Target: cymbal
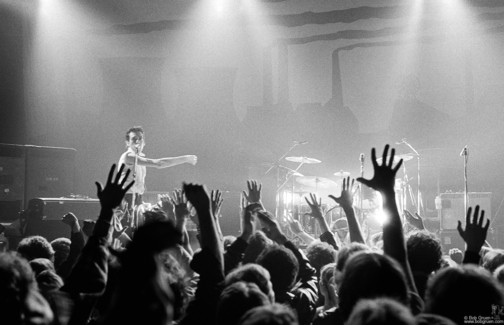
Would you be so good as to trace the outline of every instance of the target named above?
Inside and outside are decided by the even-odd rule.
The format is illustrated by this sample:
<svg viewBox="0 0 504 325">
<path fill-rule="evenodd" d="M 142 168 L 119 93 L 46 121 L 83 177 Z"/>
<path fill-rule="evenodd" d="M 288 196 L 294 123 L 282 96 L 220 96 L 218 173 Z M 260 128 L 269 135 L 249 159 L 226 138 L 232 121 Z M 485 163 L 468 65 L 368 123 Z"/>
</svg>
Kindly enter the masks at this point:
<svg viewBox="0 0 504 325">
<path fill-rule="evenodd" d="M 404 163 L 405 162 L 408 161 L 414 158 L 414 155 L 412 154 L 403 154 L 401 155 L 396 155 L 395 154 L 393 163 L 395 164 L 398 163 L 402 158 Z M 382 162 L 382 157 L 378 158 L 377 157 L 377 162 L 380 163 Z"/>
<path fill-rule="evenodd" d="M 296 177 L 296 182 L 297 182 L 303 185 L 311 187 L 314 187 L 318 189 L 327 189 L 335 187 L 337 187 L 336 183 L 330 179 L 321 177 L 313 176 L 304 176 L 302 177 Z"/>
<path fill-rule="evenodd" d="M 288 172 L 288 174 L 290 174 L 294 176 L 300 176 L 300 177 L 304 176 L 304 175 L 295 170 L 285 167 L 281 166 L 282 168 Z"/>
<path fill-rule="evenodd" d="M 350 172 L 346 172 L 342 170 L 340 171 L 335 173 L 332 175 L 343 178 L 350 176 Z"/>
<path fill-rule="evenodd" d="M 321 163 L 321 161 L 317 159 L 313 158 L 303 157 L 286 157 L 285 159 L 288 161 L 300 163 L 311 164 L 317 163 Z"/>
</svg>

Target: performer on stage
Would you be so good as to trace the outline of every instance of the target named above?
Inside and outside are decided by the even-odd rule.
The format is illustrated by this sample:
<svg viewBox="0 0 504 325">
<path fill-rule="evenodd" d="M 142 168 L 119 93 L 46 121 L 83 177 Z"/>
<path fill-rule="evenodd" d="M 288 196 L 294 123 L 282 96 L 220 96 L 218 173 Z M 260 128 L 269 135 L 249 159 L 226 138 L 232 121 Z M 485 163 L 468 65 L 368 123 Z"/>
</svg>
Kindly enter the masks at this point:
<svg viewBox="0 0 504 325">
<path fill-rule="evenodd" d="M 118 169 L 123 163 L 132 170 L 126 183 L 129 183 L 134 177 L 135 183 L 125 196 L 129 209 L 130 209 L 135 205 L 142 204 L 142 196 L 145 191 L 145 187 L 146 167 L 165 168 L 187 163 L 194 165 L 197 163 L 197 156 L 193 155 L 188 155 L 176 157 L 169 157 L 155 159 L 147 158 L 143 152 L 145 144 L 145 134 L 143 128 L 139 126 L 135 126 L 126 131 L 126 143 L 127 151 L 122 154 L 118 163 Z M 132 205 L 134 195 L 136 204 Z"/>
</svg>

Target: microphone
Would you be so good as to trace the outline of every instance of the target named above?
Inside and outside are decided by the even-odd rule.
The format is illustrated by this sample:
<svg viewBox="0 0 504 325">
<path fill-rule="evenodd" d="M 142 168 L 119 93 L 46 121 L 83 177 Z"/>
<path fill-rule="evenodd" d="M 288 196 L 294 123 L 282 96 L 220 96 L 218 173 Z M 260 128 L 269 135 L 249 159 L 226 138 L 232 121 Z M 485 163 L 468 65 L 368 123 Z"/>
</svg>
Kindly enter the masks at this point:
<svg viewBox="0 0 504 325">
<path fill-rule="evenodd" d="M 467 156 L 468 151 L 468 147 L 466 144 L 460 153 L 459 156 Z"/>
<path fill-rule="evenodd" d="M 301 145 L 306 144 L 309 142 L 307 141 L 293 141 L 295 145 Z"/>
<path fill-rule="evenodd" d="M 361 164 L 363 164 L 364 163 L 365 155 L 366 154 L 362 153 L 360 155 L 359 161 L 360 159 Z"/>
</svg>

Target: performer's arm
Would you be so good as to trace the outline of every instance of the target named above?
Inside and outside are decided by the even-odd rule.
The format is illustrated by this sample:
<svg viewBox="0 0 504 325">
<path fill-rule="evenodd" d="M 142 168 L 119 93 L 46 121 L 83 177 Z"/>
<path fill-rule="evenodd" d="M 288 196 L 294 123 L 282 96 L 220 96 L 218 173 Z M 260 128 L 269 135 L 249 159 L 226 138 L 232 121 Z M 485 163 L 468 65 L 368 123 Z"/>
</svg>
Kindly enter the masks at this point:
<svg viewBox="0 0 504 325">
<path fill-rule="evenodd" d="M 142 166 L 160 168 L 165 168 L 174 166 L 179 165 L 185 163 L 189 163 L 195 165 L 197 161 L 197 157 L 194 155 L 188 155 L 176 157 L 170 157 L 154 159 L 143 157 L 137 155 L 137 165 Z M 125 163 L 126 165 L 130 166 L 134 165 L 135 161 L 135 155 L 131 153 L 126 156 Z"/>
</svg>

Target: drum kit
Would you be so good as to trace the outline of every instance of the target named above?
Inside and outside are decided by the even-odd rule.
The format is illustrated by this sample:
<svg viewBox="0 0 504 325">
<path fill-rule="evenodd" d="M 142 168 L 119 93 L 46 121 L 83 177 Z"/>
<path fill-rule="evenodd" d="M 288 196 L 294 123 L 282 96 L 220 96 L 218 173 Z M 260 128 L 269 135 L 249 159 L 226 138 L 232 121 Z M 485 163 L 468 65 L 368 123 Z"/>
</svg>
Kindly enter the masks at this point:
<svg viewBox="0 0 504 325">
<path fill-rule="evenodd" d="M 317 236 L 316 227 L 311 219 L 304 217 L 309 214 L 310 210 L 305 200 L 309 193 L 316 193 L 322 200 L 322 209 L 330 226 L 334 221 L 342 216 L 342 209 L 334 202 L 328 198 L 329 193 L 338 197 L 340 194 L 342 180 L 350 176 L 350 172 L 342 170 L 332 173 L 336 180 L 325 177 L 315 176 L 308 176 L 300 173 L 301 167 L 306 164 L 320 164 L 322 161 L 318 159 L 302 156 L 288 156 L 282 158 L 288 162 L 298 163 L 297 168 L 291 168 L 283 166 L 277 163 L 277 167 L 284 170 L 285 177 L 278 180 L 276 215 L 279 221 L 285 223 L 291 217 L 293 217 L 301 222 L 307 232 Z M 371 190 L 358 188 L 360 189 L 354 193 L 354 208 L 361 222 L 364 222 L 367 216 L 371 215 L 381 207 L 380 199 L 378 194 Z M 405 163 L 403 165 L 403 178 L 397 178 L 395 184 L 396 198 L 400 212 L 408 206 L 416 206 L 415 196 L 410 185 Z M 412 160 L 415 156 L 412 154 L 403 154 L 394 156 L 393 164 L 397 164 L 402 158 L 403 162 Z M 377 159 L 378 164 L 382 164 L 382 158 Z"/>
</svg>

